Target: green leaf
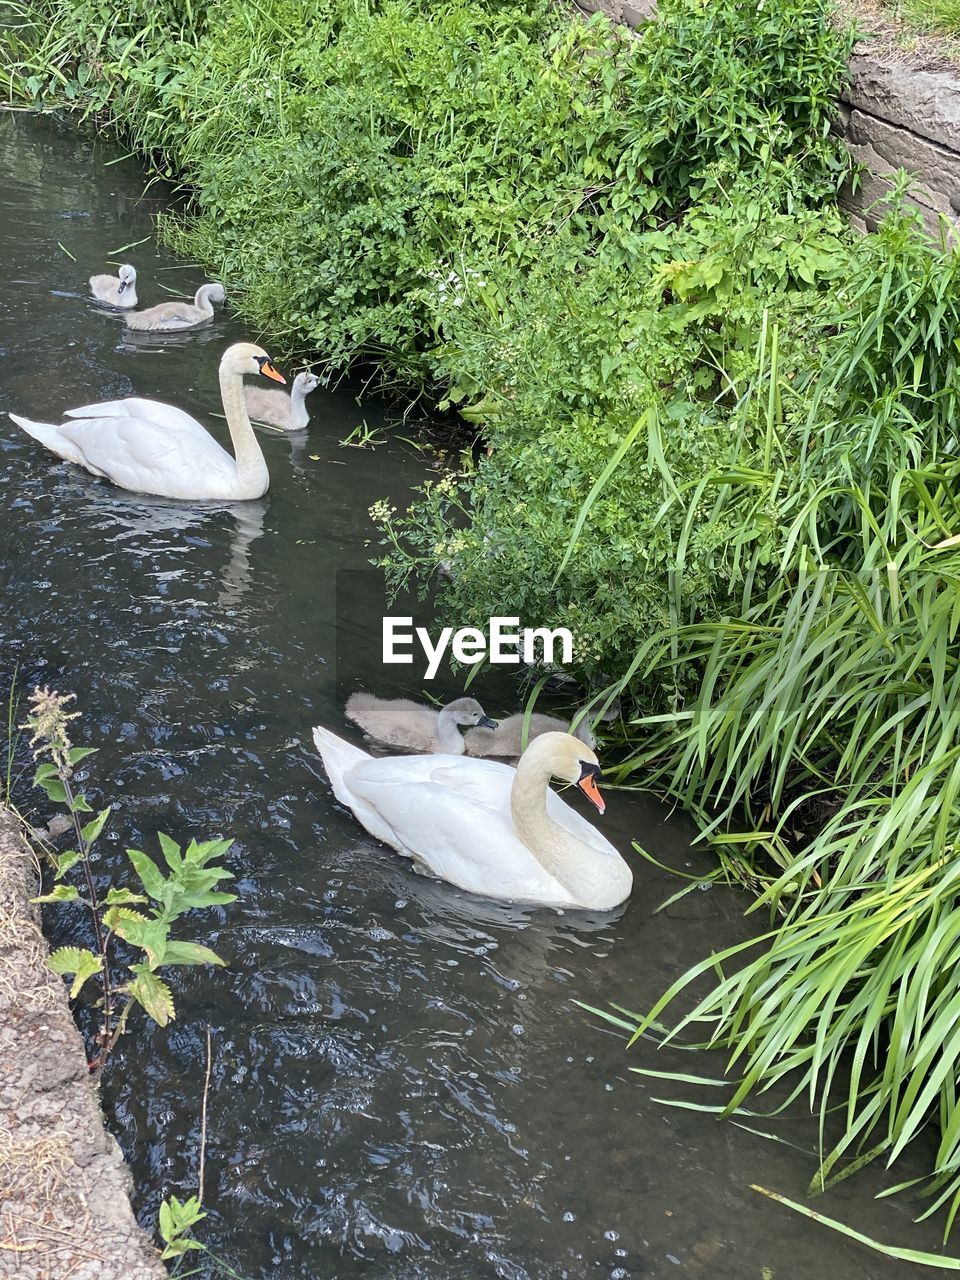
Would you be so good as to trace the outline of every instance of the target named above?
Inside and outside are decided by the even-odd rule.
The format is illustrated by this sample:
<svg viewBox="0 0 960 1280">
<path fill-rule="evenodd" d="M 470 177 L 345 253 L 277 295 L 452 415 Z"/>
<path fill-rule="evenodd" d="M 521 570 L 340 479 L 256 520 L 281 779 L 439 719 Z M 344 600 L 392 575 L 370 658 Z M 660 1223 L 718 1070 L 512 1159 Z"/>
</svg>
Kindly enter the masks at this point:
<svg viewBox="0 0 960 1280">
<path fill-rule="evenodd" d="M 161 1260 L 169 1260 L 183 1255 L 191 1250 L 201 1250 L 205 1247 L 197 1241 L 187 1238 L 180 1238 L 166 1246 L 160 1255 Z"/>
<path fill-rule="evenodd" d="M 137 850 L 128 849 L 127 853 L 147 894 L 154 900 L 159 902 L 163 900 L 166 881 L 156 864 L 147 854 Z"/>
<path fill-rule="evenodd" d="M 86 824 L 82 829 L 82 835 L 84 840 L 88 845 L 93 843 L 100 835 L 111 811 L 111 806 L 100 812 L 97 817 Z"/>
<path fill-rule="evenodd" d="M 68 753 L 69 764 L 74 765 L 91 755 L 97 753 L 99 749 L 88 747 L 79 747 L 75 748 L 71 748 Z"/>
<path fill-rule="evenodd" d="M 142 965 L 135 965 L 130 968 L 136 975 L 133 981 L 128 984 L 126 989 L 130 996 L 145 1009 L 147 1013 L 159 1026 L 164 1027 L 175 1017 L 174 1001 L 169 986 L 147 967 Z"/>
<path fill-rule="evenodd" d="M 200 944 L 181 941 L 168 941 L 165 949 L 163 963 L 188 965 L 209 964 L 223 966 L 226 962 L 210 949 Z"/>
<path fill-rule="evenodd" d="M 71 999 L 75 998 L 86 981 L 92 976 L 102 971 L 103 967 L 101 958 L 88 949 L 73 947 L 63 947 L 53 952 L 48 958 L 48 966 L 53 972 L 62 976 L 75 975 L 69 994 Z"/>
<path fill-rule="evenodd" d="M 35 772 L 33 785 L 38 786 L 47 779 L 57 774 L 57 767 L 49 761 L 38 766 Z"/>
<path fill-rule="evenodd" d="M 112 907 L 105 915 L 105 922 L 109 915 L 114 930 L 118 936 L 131 945 L 139 947 L 147 953 L 148 967 L 152 970 L 163 964 L 167 945 L 168 925 L 158 920 L 148 920 L 128 908 L 120 907 Z"/>
<path fill-rule="evenodd" d="M 158 839 L 165 859 L 169 868 L 175 872 L 181 868 L 183 860 L 180 851 L 180 846 L 171 838 L 162 832 L 158 832 Z"/>
<path fill-rule="evenodd" d="M 124 888 L 111 887 L 108 891 L 104 900 L 105 905 L 112 906 L 126 906 L 135 903 L 144 903 L 149 901 L 148 897 L 133 892 Z"/>
<path fill-rule="evenodd" d="M 63 783 L 57 776 L 48 776 L 39 780 L 37 785 L 44 790 L 49 800 L 54 803 L 63 804 L 67 804 L 67 793 Z"/>
<path fill-rule="evenodd" d="M 68 850 L 58 855 L 52 855 L 56 866 L 56 879 L 60 879 L 82 858 L 82 854 L 76 850 Z"/>
<path fill-rule="evenodd" d="M 110 931 L 118 931 L 118 927 L 126 922 L 143 923 L 150 923 L 149 918 L 141 913 L 122 905 L 111 905 L 103 913 L 103 923 Z M 121 938 L 125 935 L 120 933 Z"/>
<path fill-rule="evenodd" d="M 30 899 L 34 903 L 45 903 L 75 901 L 79 899 L 79 891 L 75 886 L 66 884 L 56 884 L 49 893 Z"/>
</svg>

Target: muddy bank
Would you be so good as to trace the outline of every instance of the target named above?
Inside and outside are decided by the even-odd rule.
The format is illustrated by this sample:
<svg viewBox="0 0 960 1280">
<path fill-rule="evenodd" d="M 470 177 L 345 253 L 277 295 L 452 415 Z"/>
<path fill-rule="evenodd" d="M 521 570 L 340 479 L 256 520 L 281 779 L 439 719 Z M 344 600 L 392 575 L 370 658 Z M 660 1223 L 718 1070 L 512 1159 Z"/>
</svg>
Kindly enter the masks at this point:
<svg viewBox="0 0 960 1280">
<path fill-rule="evenodd" d="M 37 892 L 37 867 L 12 815 L 0 806 L 0 1060 L 5 1065 L 0 1077 L 0 1277 L 21 1280 L 151 1280 L 168 1275 L 149 1237 L 136 1224 L 127 1195 L 132 1182 L 116 1143 L 103 1127 L 95 1088 L 89 1078 L 83 1045 L 68 1008 L 64 982 L 46 968 L 47 945 L 39 929 L 38 909 L 28 902 Z"/>
</svg>

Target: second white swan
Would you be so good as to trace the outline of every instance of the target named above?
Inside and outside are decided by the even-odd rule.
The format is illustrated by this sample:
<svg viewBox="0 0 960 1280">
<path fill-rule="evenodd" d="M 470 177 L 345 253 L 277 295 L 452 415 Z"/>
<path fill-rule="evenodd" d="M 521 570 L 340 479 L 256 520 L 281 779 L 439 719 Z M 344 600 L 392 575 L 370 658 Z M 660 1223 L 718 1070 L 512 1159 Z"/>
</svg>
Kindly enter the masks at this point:
<svg viewBox="0 0 960 1280">
<path fill-rule="evenodd" d="M 65 411 L 69 420 L 59 425 L 41 423 L 10 413 L 11 419 L 58 457 L 71 461 L 125 489 L 171 498 L 195 500 L 242 500 L 262 497 L 269 485 L 269 471 L 244 405 L 243 376 L 258 374 L 280 383 L 286 382 L 263 349 L 247 342 L 229 346 L 220 362 L 219 377 L 223 406 L 236 457 L 230 456 L 195 418 L 175 406 L 136 397 L 88 405 Z"/>
<path fill-rule="evenodd" d="M 336 796 L 371 834 L 413 860 L 417 870 L 486 897 L 558 908 L 611 910 L 630 896 L 633 872 L 613 845 L 549 789 L 551 776 L 577 785 L 603 813 L 605 807 L 596 784 L 600 771 L 596 755 L 584 744 L 568 734 L 548 733 L 537 738 L 524 753 L 516 770 L 498 762 L 446 755 L 431 755 L 373 758 L 321 726 L 312 732 Z"/>
</svg>

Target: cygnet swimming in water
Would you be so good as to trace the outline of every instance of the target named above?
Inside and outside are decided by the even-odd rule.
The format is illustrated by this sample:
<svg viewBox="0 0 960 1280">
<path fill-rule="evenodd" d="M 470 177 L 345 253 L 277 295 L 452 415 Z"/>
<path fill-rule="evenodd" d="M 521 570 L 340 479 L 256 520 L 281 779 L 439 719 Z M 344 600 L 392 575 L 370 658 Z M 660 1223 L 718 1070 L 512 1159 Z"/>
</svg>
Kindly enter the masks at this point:
<svg viewBox="0 0 960 1280">
<path fill-rule="evenodd" d="M 89 281 L 91 292 L 97 300 L 119 308 L 135 308 L 138 303 L 136 287 L 137 272 L 132 265 L 124 264 L 119 267 L 118 275 L 98 274 L 91 277 Z"/>
<path fill-rule="evenodd" d="M 464 754 L 464 741 L 458 726 L 485 726 L 495 730 L 496 722 L 486 716 L 481 705 L 473 698 L 459 698 L 439 710 L 407 699 L 382 699 L 370 694 L 357 692 L 350 696 L 346 706 L 345 716 L 360 726 L 369 737 L 387 745 L 400 747 L 420 753 L 441 753 L 459 755 Z"/>
<path fill-rule="evenodd" d="M 302 430 L 308 426 L 310 416 L 304 398 L 320 385 L 321 378 L 307 370 L 296 375 L 289 396 L 284 392 L 250 386 L 245 386 L 245 397 L 248 414 L 254 420 L 272 425 L 286 431 Z"/>
<path fill-rule="evenodd" d="M 154 332 L 174 332 L 194 328 L 211 320 L 214 315 L 213 303 L 222 303 L 225 299 L 224 287 L 218 283 L 209 283 L 197 290 L 193 304 L 175 301 L 163 303 L 148 309 L 130 314 L 126 319 L 127 327 L 132 330 Z"/>
</svg>

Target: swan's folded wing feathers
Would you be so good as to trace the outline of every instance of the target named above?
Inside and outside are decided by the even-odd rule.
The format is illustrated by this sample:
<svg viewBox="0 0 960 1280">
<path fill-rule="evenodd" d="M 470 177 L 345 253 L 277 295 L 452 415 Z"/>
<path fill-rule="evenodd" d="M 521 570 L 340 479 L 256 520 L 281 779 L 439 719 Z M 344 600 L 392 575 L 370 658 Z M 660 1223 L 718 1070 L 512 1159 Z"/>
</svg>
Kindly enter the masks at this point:
<svg viewBox="0 0 960 1280">
<path fill-rule="evenodd" d="M 175 476 L 195 478 L 200 484 L 208 484 L 211 477 L 222 472 L 229 477 L 234 465 L 229 455 L 195 422 L 191 431 L 182 428 L 172 429 L 131 417 L 113 417 L 106 425 L 102 418 L 73 420 L 65 423 L 59 429 L 61 436 L 76 445 L 88 464 L 122 487 L 143 492 L 163 492 L 163 481 Z M 148 488 L 155 479 L 159 488 Z"/>
<path fill-rule="evenodd" d="M 201 424 L 189 414 L 175 406 L 149 399 L 137 397 L 97 403 L 66 410 L 64 415 L 72 419 L 127 418 L 173 429 L 202 429 Z"/>
<path fill-rule="evenodd" d="M 392 834 L 391 845 L 414 860 L 418 867 L 465 890 L 487 896 L 495 884 L 498 890 L 495 896 L 561 907 L 572 905 L 571 895 L 542 865 L 518 838 L 509 811 L 509 789 L 516 772 L 507 766 L 490 761 L 465 761 L 458 756 L 439 755 L 398 759 L 386 758 L 363 761 L 351 769 L 345 779 L 352 793 L 375 812 Z"/>
</svg>

